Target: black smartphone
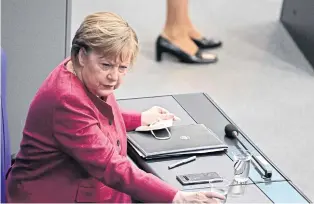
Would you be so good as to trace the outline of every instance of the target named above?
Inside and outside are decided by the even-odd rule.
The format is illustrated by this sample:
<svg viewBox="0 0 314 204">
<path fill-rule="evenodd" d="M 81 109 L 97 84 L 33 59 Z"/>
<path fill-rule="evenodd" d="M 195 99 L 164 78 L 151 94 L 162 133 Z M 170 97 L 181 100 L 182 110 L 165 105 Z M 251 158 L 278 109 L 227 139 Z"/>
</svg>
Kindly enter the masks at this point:
<svg viewBox="0 0 314 204">
<path fill-rule="evenodd" d="M 204 173 L 197 173 L 193 174 L 177 175 L 176 177 L 179 182 L 183 185 L 188 185 L 201 184 L 205 184 L 210 182 L 217 182 L 222 181 L 222 177 L 216 172 L 206 172 Z"/>
</svg>

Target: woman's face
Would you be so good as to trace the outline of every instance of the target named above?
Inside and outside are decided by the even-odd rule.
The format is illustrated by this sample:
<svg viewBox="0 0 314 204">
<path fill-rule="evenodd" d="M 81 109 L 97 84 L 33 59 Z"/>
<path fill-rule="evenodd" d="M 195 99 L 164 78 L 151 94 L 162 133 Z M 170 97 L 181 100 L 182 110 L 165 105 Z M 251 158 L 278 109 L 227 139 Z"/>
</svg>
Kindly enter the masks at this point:
<svg viewBox="0 0 314 204">
<path fill-rule="evenodd" d="M 97 96 L 104 97 L 109 95 L 116 89 L 117 89 L 122 82 L 123 77 L 124 77 L 128 70 L 130 65 L 130 58 L 123 61 L 119 60 L 119 56 L 114 59 L 106 58 L 106 56 L 99 54 L 94 51 L 92 51 L 87 54 L 81 53 L 80 57 L 80 63 L 82 67 L 81 72 L 81 77 L 83 82 L 90 92 L 91 92 Z"/>
</svg>

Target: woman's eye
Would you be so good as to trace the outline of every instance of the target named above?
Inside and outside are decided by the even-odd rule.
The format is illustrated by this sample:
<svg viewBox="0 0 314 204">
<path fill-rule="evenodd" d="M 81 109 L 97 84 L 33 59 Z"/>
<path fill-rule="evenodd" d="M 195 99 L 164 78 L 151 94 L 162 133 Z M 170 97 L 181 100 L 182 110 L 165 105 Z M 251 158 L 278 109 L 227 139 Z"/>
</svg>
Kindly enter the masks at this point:
<svg viewBox="0 0 314 204">
<path fill-rule="evenodd" d="M 107 63 L 106 63 L 101 64 L 105 67 L 110 67 L 111 65 Z"/>
<path fill-rule="evenodd" d="M 120 66 L 119 68 L 119 72 L 122 72 L 120 73 L 124 72 L 123 73 L 126 72 L 128 67 L 124 66 Z"/>
<path fill-rule="evenodd" d="M 112 66 L 112 65 L 107 63 L 103 63 L 102 65 L 104 70 L 107 70 L 111 68 Z"/>
</svg>

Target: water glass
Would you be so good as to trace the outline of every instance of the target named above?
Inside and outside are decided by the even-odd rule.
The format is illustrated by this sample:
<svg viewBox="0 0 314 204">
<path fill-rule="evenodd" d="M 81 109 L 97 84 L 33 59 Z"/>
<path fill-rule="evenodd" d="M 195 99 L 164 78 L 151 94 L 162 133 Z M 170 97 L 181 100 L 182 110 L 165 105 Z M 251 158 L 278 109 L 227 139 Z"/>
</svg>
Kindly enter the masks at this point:
<svg viewBox="0 0 314 204">
<path fill-rule="evenodd" d="M 240 183 L 234 180 L 231 185 L 229 189 L 228 195 L 232 197 L 240 197 L 244 195 L 245 193 L 245 192 L 247 185 L 244 183 Z"/>
<path fill-rule="evenodd" d="M 220 194 L 226 197 L 225 198 L 224 200 L 220 200 L 221 203 L 225 203 L 226 202 L 228 193 L 231 183 L 230 181 L 226 179 L 221 179 L 223 180 L 215 181 L 216 180 L 210 181 L 210 186 L 211 192 L 215 192 Z"/>
<path fill-rule="evenodd" d="M 249 179 L 249 175 L 251 162 L 252 156 L 248 151 L 243 151 L 242 153 L 236 154 L 234 156 L 234 180 L 238 182 L 243 183 L 247 182 Z"/>
</svg>

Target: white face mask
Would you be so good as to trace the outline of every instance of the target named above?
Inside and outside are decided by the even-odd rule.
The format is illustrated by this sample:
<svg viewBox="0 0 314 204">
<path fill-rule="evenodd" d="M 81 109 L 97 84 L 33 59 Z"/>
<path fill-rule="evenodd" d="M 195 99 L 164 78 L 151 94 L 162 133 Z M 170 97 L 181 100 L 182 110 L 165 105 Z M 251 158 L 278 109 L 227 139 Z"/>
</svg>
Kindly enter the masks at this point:
<svg viewBox="0 0 314 204">
<path fill-rule="evenodd" d="M 135 131 L 143 132 L 146 131 L 150 131 L 153 136 L 157 139 L 162 140 L 170 139 L 171 135 L 170 131 L 167 129 L 172 126 L 173 126 L 173 120 L 171 119 L 167 120 L 161 120 L 151 124 L 148 126 L 141 126 L 137 128 L 136 129 Z M 154 130 L 162 130 L 160 129 L 164 129 L 168 132 L 168 136 L 166 137 L 159 137 L 155 135 Z"/>
</svg>

